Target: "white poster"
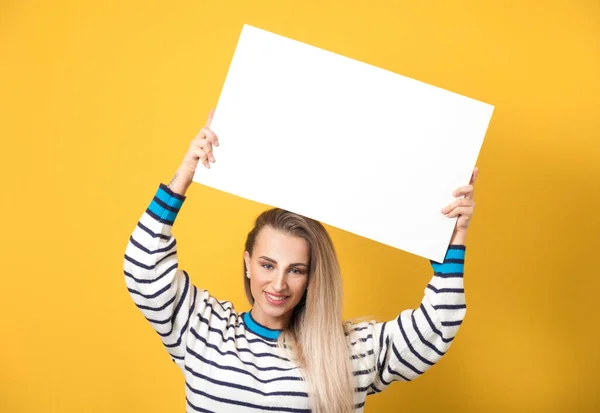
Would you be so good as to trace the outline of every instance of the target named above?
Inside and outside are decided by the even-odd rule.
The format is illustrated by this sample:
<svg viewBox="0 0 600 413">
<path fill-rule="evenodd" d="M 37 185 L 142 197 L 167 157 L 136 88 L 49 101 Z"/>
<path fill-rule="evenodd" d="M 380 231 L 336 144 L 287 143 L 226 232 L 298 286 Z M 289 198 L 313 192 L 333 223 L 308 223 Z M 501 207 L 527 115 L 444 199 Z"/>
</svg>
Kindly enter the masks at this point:
<svg viewBox="0 0 600 413">
<path fill-rule="evenodd" d="M 289 210 L 356 234 L 438 262 L 443 260 L 457 218 L 447 218 L 439 211 L 453 200 L 452 192 L 459 187 L 468 184 L 493 112 L 493 106 L 353 59 L 250 26 L 244 25 L 215 112 L 211 128 L 219 137 L 220 146 L 214 149 L 216 161 L 209 170 L 199 164 L 193 181 L 251 200 Z"/>
</svg>

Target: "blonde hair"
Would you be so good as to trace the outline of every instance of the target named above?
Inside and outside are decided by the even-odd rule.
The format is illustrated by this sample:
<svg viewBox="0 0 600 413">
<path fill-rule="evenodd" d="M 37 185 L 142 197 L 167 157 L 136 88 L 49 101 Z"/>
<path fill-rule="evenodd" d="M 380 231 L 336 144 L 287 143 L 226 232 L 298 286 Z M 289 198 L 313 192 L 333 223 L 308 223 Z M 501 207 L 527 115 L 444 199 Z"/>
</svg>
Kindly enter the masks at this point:
<svg viewBox="0 0 600 413">
<path fill-rule="evenodd" d="M 348 341 L 345 332 L 345 325 L 342 321 L 342 283 L 339 265 L 332 241 L 323 225 L 317 221 L 279 208 L 265 211 L 257 217 L 254 228 L 248 235 L 245 246 L 246 250 L 251 256 L 257 235 L 266 226 L 306 240 L 310 247 L 310 266 L 307 291 L 294 309 L 290 324 L 279 336 L 278 343 L 298 365 L 308 387 L 313 413 L 349 413 L 354 411 L 354 378 L 352 374 Z M 246 295 L 250 303 L 254 304 L 250 286 L 250 280 L 244 275 L 247 269 L 244 261 L 244 272 L 243 276 Z"/>
</svg>

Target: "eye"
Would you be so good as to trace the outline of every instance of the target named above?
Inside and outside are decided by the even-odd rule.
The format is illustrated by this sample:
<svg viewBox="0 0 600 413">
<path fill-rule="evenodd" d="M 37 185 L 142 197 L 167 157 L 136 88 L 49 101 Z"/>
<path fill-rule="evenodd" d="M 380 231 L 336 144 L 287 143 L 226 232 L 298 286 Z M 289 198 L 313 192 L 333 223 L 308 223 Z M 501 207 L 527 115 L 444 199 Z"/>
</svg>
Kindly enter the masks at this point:
<svg viewBox="0 0 600 413">
<path fill-rule="evenodd" d="M 291 271 L 294 274 L 303 275 L 307 272 L 305 270 L 298 268 L 292 268 Z"/>
<path fill-rule="evenodd" d="M 265 263 L 261 264 L 261 266 L 266 269 L 270 269 L 269 270 L 274 268 L 272 264 L 268 263 Z"/>
</svg>

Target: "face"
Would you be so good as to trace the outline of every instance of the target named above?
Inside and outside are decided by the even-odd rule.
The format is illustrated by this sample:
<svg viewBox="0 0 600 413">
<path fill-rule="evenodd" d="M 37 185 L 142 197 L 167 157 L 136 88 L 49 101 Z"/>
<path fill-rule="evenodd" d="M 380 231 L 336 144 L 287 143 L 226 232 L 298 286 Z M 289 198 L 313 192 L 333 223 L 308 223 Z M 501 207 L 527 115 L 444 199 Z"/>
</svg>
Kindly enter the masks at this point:
<svg viewBox="0 0 600 413">
<path fill-rule="evenodd" d="M 293 310 L 304 294 L 308 284 L 310 249 L 308 242 L 304 239 L 279 231 L 267 226 L 260 231 L 256 238 L 252 256 L 246 251 L 245 256 L 246 267 L 250 274 L 251 291 L 255 301 L 252 311 L 252 315 L 255 320 L 266 327 L 273 329 L 282 329 L 287 327 L 291 318 Z"/>
</svg>

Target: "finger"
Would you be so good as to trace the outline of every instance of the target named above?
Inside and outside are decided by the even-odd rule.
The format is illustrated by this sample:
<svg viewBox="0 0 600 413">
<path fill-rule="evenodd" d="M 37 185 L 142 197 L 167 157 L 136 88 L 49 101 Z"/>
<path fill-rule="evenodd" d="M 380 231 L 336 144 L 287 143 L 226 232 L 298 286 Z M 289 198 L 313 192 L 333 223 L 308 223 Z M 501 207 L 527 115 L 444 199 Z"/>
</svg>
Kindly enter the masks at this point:
<svg viewBox="0 0 600 413">
<path fill-rule="evenodd" d="M 473 215 L 474 209 L 473 207 L 458 207 L 445 214 L 446 216 L 450 218 L 455 217 L 459 215 L 463 216 L 468 216 L 469 218 Z"/>
<path fill-rule="evenodd" d="M 212 108 L 209 112 L 209 114 L 207 122 L 205 126 L 209 128 L 210 128 L 211 123 L 214 115 L 215 110 L 213 109 Z"/>
<path fill-rule="evenodd" d="M 452 194 L 455 198 L 456 197 L 464 195 L 468 195 L 467 196 L 472 194 L 474 189 L 473 185 L 467 185 L 459 188 Z"/>
<path fill-rule="evenodd" d="M 479 172 L 479 171 L 478 167 L 475 167 L 470 181 L 470 185 L 472 189 L 471 189 L 470 193 L 466 194 L 465 197 L 466 198 L 471 198 L 471 200 L 474 196 L 474 185 Z"/>
<path fill-rule="evenodd" d="M 476 206 L 474 200 L 467 198 L 459 198 L 440 210 L 442 213 L 446 214 L 455 208 L 460 207 L 472 207 Z"/>
<path fill-rule="evenodd" d="M 472 175 L 470 182 L 471 185 L 475 185 L 474 184 L 479 172 L 479 168 L 477 167 L 475 167 L 473 172 Z"/>
<path fill-rule="evenodd" d="M 200 137 L 193 140 L 191 145 L 195 148 L 199 148 L 204 150 L 208 153 L 212 151 L 212 147 L 211 142 L 204 137 Z"/>
<path fill-rule="evenodd" d="M 211 141 L 206 138 L 199 138 L 194 141 L 195 146 L 200 148 L 206 152 L 211 162 L 215 162 Z"/>
<path fill-rule="evenodd" d="M 219 146 L 218 138 L 216 134 L 210 128 L 206 127 L 203 128 L 204 134 L 204 135 L 210 142 L 216 146 Z"/>
<path fill-rule="evenodd" d="M 474 195 L 474 184 L 478 175 L 479 170 L 478 167 L 475 167 L 472 174 L 469 185 L 463 186 L 459 188 L 455 191 L 453 192 L 453 196 L 463 196 L 463 194 L 465 198 L 470 198 L 472 199 Z"/>
<path fill-rule="evenodd" d="M 196 149 L 194 152 L 195 156 L 196 155 L 206 168 L 210 169 L 210 163 L 208 159 L 208 155 L 204 150 L 200 149 Z"/>
</svg>

